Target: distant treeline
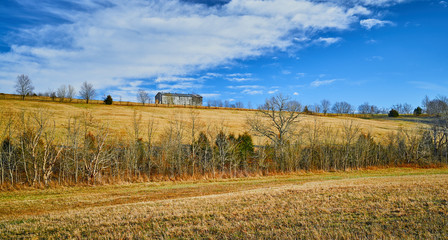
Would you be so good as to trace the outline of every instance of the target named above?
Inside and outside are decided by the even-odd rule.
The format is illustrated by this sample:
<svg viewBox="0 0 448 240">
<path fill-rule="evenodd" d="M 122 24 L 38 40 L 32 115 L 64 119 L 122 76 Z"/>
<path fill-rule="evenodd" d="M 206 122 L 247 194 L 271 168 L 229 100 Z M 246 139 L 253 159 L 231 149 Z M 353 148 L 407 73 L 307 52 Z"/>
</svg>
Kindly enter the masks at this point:
<svg viewBox="0 0 448 240">
<path fill-rule="evenodd" d="M 380 108 L 367 102 L 363 103 L 357 108 L 349 103 L 344 101 L 340 101 L 333 104 L 328 100 L 324 99 L 320 103 L 304 106 L 303 112 L 308 114 L 315 113 L 321 113 L 326 114 L 330 113 L 339 114 L 388 114 L 389 116 L 396 117 L 400 114 L 410 114 L 419 115 L 426 113 L 431 115 L 441 113 L 448 105 L 448 98 L 441 96 L 431 100 L 426 96 L 422 103 L 423 108 L 419 106 L 414 109 L 411 105 L 407 103 L 394 105 L 389 108 Z M 65 102 L 80 101 L 80 99 L 75 99 L 76 91 L 72 85 L 61 85 L 58 89 L 54 90 L 50 89 L 46 92 L 42 93 L 34 93 L 35 88 L 28 75 L 22 74 L 17 76 L 15 87 L 17 95 L 7 94 L 0 94 L 0 99 L 30 99 L 42 101 L 56 101 Z M 110 105 L 114 102 L 112 95 L 103 96 L 103 100 L 94 100 L 96 95 L 96 90 L 92 84 L 84 81 L 77 95 L 88 104 L 91 103 L 102 103 Z M 216 100 L 208 99 L 206 106 L 209 108 L 225 108 L 244 109 L 245 107 L 242 101 L 226 100 L 225 101 L 214 99 Z M 147 103 L 152 104 L 152 99 L 147 91 L 143 89 L 139 89 L 136 98 L 143 106 Z M 248 102 L 246 109 L 253 109 L 252 104 Z M 125 105 L 137 105 L 133 102 L 126 102 Z M 121 97 L 119 103 L 122 104 Z M 159 106 L 157 104 L 152 106 Z"/>
<path fill-rule="evenodd" d="M 146 181 L 164 179 L 177 179 L 195 177 L 228 177 L 305 170 L 323 170 L 328 171 L 379 166 L 397 166 L 405 164 L 421 165 L 448 164 L 448 146 L 447 141 L 448 127 L 446 115 L 439 116 L 430 127 L 412 130 L 392 131 L 383 139 L 377 141 L 368 133 L 362 132 L 354 122 L 347 120 L 341 128 L 337 129 L 317 121 L 306 125 L 299 125 L 283 137 L 268 140 L 262 145 L 254 146 L 251 134 L 260 134 L 253 122 L 248 120 L 248 128 L 253 131 L 236 136 L 217 126 L 198 127 L 198 116 L 192 113 L 189 125 L 173 120 L 156 139 L 153 134 L 157 125 L 150 119 L 142 119 L 137 112 L 134 116 L 132 129 L 126 137 L 111 136 L 107 125 L 95 119 L 87 112 L 81 116 L 67 118 L 62 131 L 47 111 L 13 114 L 0 113 L 0 157 L 0 178 L 2 186 L 28 185 L 33 186 L 109 183 L 123 181 Z M 273 113 L 277 116 L 281 111 Z"/>
</svg>

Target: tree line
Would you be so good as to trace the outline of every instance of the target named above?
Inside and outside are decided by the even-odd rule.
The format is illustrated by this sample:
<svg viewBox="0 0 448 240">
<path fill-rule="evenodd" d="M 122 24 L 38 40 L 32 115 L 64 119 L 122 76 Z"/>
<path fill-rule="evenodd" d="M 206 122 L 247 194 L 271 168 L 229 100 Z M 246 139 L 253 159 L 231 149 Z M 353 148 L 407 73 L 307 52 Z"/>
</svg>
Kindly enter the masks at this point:
<svg viewBox="0 0 448 240">
<path fill-rule="evenodd" d="M 427 95 L 422 102 L 422 107 L 418 106 L 414 109 L 409 103 L 395 104 L 388 108 L 381 108 L 375 105 L 370 104 L 366 102 L 356 107 L 345 101 L 338 101 L 332 104 L 329 100 L 325 99 L 318 103 L 306 106 L 303 109 L 305 113 L 319 113 L 352 114 L 356 113 L 361 114 L 389 114 L 389 116 L 399 116 L 396 114 L 409 114 L 420 115 L 424 113 L 431 115 L 435 115 L 445 110 L 448 102 L 448 98 L 440 95 L 431 101 Z M 62 85 L 56 90 L 49 90 L 35 95 L 51 97 L 54 101 L 57 97 L 61 102 L 67 99 L 70 103 L 74 97 L 76 92 L 74 87 L 70 85 Z M 30 78 L 23 74 L 18 76 L 15 87 L 16 91 L 24 100 L 26 96 L 33 95 L 34 87 Z M 96 90 L 92 84 L 86 81 L 82 83 L 78 96 L 88 104 L 90 100 L 95 98 L 96 94 Z M 209 99 L 206 104 L 209 107 L 216 107 L 237 108 L 241 109 L 245 108 L 244 103 L 240 101 L 235 102 Z M 147 91 L 143 89 L 138 89 L 136 96 L 136 100 L 144 106 L 147 103 L 152 103 L 152 99 Z M 113 98 L 109 95 L 103 99 L 105 104 L 112 104 Z M 249 102 L 246 107 L 248 109 L 252 109 L 252 104 Z"/>
<path fill-rule="evenodd" d="M 231 177 L 255 174 L 264 174 L 305 170 L 323 170 L 328 171 L 377 166 L 397 166 L 405 164 L 422 165 L 448 163 L 448 110 L 436 116 L 428 127 L 409 130 L 390 131 L 383 139 L 377 140 L 368 132 L 363 131 L 354 121 L 346 120 L 341 128 L 335 128 L 331 125 L 316 121 L 309 123 L 300 123 L 300 117 L 302 106 L 297 102 L 280 95 L 266 100 L 246 123 L 248 132 L 238 135 L 233 134 L 220 125 L 214 126 L 203 122 L 193 108 L 187 119 L 173 119 L 160 130 L 154 119 L 145 119 L 136 111 L 132 118 L 132 126 L 128 128 L 126 136 L 117 136 L 111 133 L 108 124 L 96 119 L 87 111 L 80 115 L 68 117 L 63 125 L 57 125 L 49 110 L 25 111 L 15 114 L 0 112 L 0 179 L 2 186 L 30 185 L 35 186 L 82 184 L 94 184 L 119 181 L 145 181 L 161 179 L 173 179 L 193 177 Z M 252 136 L 260 136 L 263 142 L 254 143 Z M 156 129 L 162 133 L 155 137 Z"/>
</svg>

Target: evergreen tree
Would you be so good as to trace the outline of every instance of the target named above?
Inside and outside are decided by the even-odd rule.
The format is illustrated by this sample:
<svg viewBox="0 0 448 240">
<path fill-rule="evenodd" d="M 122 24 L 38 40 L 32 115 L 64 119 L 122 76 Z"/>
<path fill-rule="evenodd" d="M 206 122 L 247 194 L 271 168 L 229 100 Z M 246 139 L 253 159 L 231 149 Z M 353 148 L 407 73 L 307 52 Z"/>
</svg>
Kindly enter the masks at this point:
<svg viewBox="0 0 448 240">
<path fill-rule="evenodd" d="M 112 97 L 109 95 L 104 99 L 104 103 L 107 105 L 112 105 L 113 101 Z"/>
<path fill-rule="evenodd" d="M 421 107 L 417 107 L 416 109 L 415 107 L 413 114 L 414 112 L 414 115 L 418 116 L 422 114 L 422 108 Z"/>
<path fill-rule="evenodd" d="M 388 115 L 390 117 L 398 117 L 399 115 L 398 111 L 394 109 L 391 109 Z"/>
</svg>

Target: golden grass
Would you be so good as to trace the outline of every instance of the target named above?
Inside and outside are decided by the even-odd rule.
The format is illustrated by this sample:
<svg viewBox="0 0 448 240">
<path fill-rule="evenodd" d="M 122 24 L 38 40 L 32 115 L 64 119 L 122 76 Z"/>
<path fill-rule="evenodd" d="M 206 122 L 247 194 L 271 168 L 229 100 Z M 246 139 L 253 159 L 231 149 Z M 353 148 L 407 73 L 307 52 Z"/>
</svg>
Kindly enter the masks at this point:
<svg viewBox="0 0 448 240">
<path fill-rule="evenodd" d="M 107 124 L 110 128 L 113 136 L 124 137 L 128 137 L 133 130 L 133 116 L 135 111 L 142 116 L 142 137 L 146 138 L 146 128 L 148 120 L 154 120 L 155 124 L 155 135 L 156 139 L 164 130 L 168 126 L 170 121 L 180 121 L 183 125 L 185 137 L 185 141 L 188 141 L 190 134 L 192 112 L 197 113 L 197 129 L 216 133 L 222 129 L 226 132 L 230 133 L 239 134 L 249 130 L 245 120 L 254 116 L 255 112 L 251 111 L 228 109 L 200 109 L 177 107 L 122 106 L 114 105 L 88 104 L 49 102 L 40 102 L 13 100 L 0 100 L 0 112 L 7 113 L 17 113 L 21 111 L 47 111 L 49 115 L 55 120 L 60 131 L 63 131 L 67 124 L 68 117 L 77 117 L 82 116 L 86 112 L 90 113 L 95 121 Z M 343 116 L 331 116 L 331 117 L 308 115 L 301 115 L 300 120 L 300 126 L 305 130 L 316 121 L 320 124 L 340 130 L 345 123 L 352 120 L 358 125 L 363 133 L 371 133 L 378 140 L 383 141 L 390 131 L 396 131 L 400 129 L 416 129 L 419 125 L 415 123 L 402 121 L 387 121 L 375 119 L 368 119 L 354 118 Z M 254 144 L 263 144 L 265 139 L 255 137 Z"/>
<path fill-rule="evenodd" d="M 63 189 L 31 190 L 0 193 L 0 238 L 211 238 L 215 239 L 232 238 L 248 238 L 252 239 L 267 238 L 287 239 L 296 238 L 328 239 L 343 238 L 393 238 L 397 239 L 410 238 L 448 238 L 448 168 L 427 169 L 391 168 L 387 169 L 329 173 L 308 173 L 241 179 L 176 183 L 172 182 L 133 184 L 118 186 L 80 187 Z M 34 208 L 37 212 L 31 213 Z"/>
</svg>

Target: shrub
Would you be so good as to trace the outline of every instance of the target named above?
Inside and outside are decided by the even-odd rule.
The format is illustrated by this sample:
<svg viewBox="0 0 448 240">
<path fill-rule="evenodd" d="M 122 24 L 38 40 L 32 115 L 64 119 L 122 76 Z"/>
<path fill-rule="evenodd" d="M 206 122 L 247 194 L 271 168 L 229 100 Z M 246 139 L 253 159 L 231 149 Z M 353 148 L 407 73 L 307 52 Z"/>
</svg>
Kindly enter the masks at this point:
<svg viewBox="0 0 448 240">
<path fill-rule="evenodd" d="M 388 115 L 390 117 L 398 117 L 399 115 L 398 111 L 394 109 L 390 110 L 390 111 Z"/>
<path fill-rule="evenodd" d="M 111 105 L 113 102 L 113 100 L 111 96 L 109 95 L 104 99 L 104 103 L 108 105 Z"/>
<path fill-rule="evenodd" d="M 254 146 L 253 141 L 251 136 L 248 132 L 244 132 L 244 134 L 239 136 L 237 140 L 238 144 L 238 151 L 243 159 L 246 159 L 254 154 Z"/>
<path fill-rule="evenodd" d="M 413 114 L 414 112 L 414 115 L 418 116 L 422 114 L 422 108 L 418 107 L 416 109 L 415 107 Z"/>
<path fill-rule="evenodd" d="M 305 106 L 303 112 L 306 114 L 312 114 L 312 112 L 307 108 L 309 107 Z"/>
</svg>

